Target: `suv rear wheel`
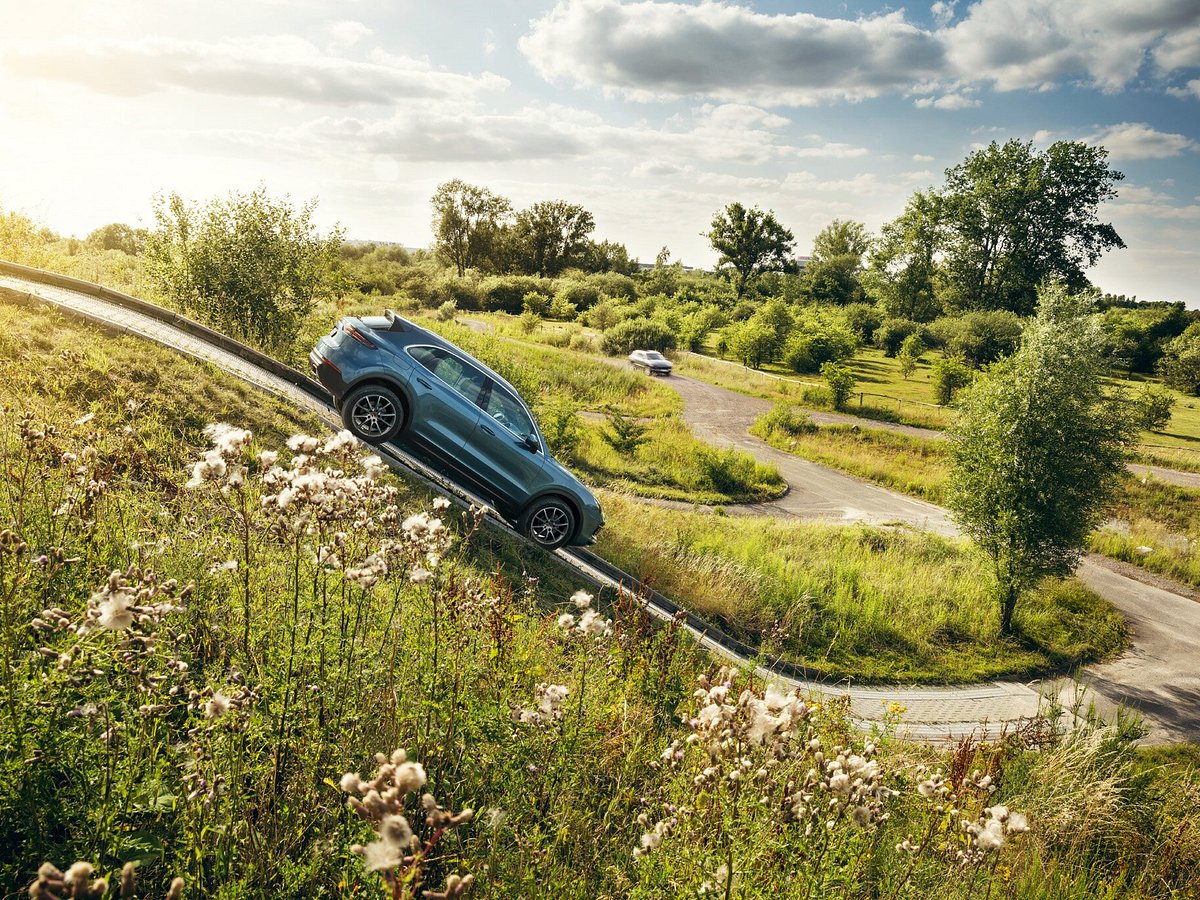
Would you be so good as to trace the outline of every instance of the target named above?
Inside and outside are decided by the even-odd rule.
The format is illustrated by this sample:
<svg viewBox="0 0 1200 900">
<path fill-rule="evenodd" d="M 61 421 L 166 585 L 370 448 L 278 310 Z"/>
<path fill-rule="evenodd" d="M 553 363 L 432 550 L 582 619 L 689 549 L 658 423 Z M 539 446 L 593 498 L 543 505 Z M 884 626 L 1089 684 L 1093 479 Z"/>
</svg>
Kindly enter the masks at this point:
<svg viewBox="0 0 1200 900">
<path fill-rule="evenodd" d="M 341 410 L 343 424 L 358 438 L 370 444 L 382 444 L 394 439 L 404 425 L 404 406 L 398 395 L 390 388 L 377 384 L 369 384 L 355 389 L 346 397 Z"/>
<path fill-rule="evenodd" d="M 518 530 L 539 545 L 551 551 L 565 545 L 574 533 L 576 526 L 576 518 L 574 512 L 566 502 L 554 497 L 537 500 L 526 509 L 518 521 Z"/>
</svg>

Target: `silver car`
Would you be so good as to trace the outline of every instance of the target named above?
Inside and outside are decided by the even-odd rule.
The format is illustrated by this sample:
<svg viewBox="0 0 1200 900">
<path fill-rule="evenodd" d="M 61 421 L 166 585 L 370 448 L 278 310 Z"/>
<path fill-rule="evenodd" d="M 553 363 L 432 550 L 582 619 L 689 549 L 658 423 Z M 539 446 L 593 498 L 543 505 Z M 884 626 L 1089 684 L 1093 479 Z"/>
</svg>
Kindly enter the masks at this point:
<svg viewBox="0 0 1200 900">
<path fill-rule="evenodd" d="M 642 368 L 650 375 L 670 376 L 673 368 L 672 363 L 656 350 L 634 350 L 627 359 L 636 367 Z"/>
</svg>

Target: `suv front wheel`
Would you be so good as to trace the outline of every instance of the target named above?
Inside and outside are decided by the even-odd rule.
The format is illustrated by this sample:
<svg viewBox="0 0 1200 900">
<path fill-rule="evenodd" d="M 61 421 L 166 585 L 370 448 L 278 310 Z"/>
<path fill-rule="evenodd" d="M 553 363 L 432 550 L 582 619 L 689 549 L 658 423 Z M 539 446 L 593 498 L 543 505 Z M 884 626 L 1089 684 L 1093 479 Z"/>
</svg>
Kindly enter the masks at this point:
<svg viewBox="0 0 1200 900">
<path fill-rule="evenodd" d="M 551 497 L 537 500 L 526 509 L 518 521 L 518 530 L 543 548 L 554 550 L 566 544 L 576 529 L 575 513 L 566 502 L 557 498 Z"/>
<path fill-rule="evenodd" d="M 343 423 L 356 437 L 370 444 L 382 444 L 394 439 L 404 425 L 404 405 L 396 392 L 384 385 L 370 384 L 355 389 L 346 397 L 341 409 Z"/>
</svg>

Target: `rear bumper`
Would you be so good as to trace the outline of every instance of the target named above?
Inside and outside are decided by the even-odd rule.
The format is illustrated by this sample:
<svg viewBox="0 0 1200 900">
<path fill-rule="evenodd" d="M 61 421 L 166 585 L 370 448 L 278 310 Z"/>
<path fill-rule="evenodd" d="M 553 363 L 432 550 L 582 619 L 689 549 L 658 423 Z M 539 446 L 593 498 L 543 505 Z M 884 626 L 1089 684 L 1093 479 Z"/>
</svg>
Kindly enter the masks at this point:
<svg viewBox="0 0 1200 900">
<path fill-rule="evenodd" d="M 340 403 L 345 394 L 347 385 L 339 370 L 315 349 L 310 354 L 310 366 L 316 378 L 333 396 L 335 403 Z"/>
</svg>

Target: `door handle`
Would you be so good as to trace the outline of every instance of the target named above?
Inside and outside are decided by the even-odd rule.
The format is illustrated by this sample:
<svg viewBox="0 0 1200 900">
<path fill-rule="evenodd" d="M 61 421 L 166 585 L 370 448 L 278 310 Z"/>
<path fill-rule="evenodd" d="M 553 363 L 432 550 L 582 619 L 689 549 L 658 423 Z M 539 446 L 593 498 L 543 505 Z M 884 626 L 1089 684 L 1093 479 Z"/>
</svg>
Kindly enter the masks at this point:
<svg viewBox="0 0 1200 900">
<path fill-rule="evenodd" d="M 427 389 L 432 389 L 430 384 L 425 380 L 419 377 L 416 380 L 418 384 Z"/>
<path fill-rule="evenodd" d="M 494 436 L 495 433 L 486 425 L 481 424 L 479 427 L 485 433 L 489 435 Z"/>
</svg>

